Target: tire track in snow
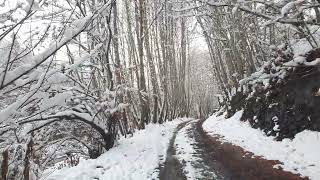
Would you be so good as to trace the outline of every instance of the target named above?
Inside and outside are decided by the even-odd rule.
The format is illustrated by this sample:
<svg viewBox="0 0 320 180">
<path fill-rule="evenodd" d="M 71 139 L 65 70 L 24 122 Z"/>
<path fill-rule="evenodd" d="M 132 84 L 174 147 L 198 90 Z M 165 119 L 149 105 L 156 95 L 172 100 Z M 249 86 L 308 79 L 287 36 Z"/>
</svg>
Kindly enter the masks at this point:
<svg viewBox="0 0 320 180">
<path fill-rule="evenodd" d="M 184 171 L 189 179 L 194 180 L 194 179 L 201 180 L 226 180 L 231 179 L 230 173 L 228 173 L 220 163 L 214 159 L 212 157 L 210 153 L 207 148 L 208 145 L 204 142 L 206 137 L 202 136 L 199 131 L 198 126 L 199 120 L 194 120 L 187 124 L 184 128 L 180 130 L 176 140 L 177 157 L 183 164 Z"/>
<path fill-rule="evenodd" d="M 166 160 L 163 167 L 160 166 L 159 180 L 186 180 L 188 179 L 193 180 L 226 180 L 231 179 L 227 172 L 223 168 L 218 162 L 214 160 L 210 154 L 205 147 L 204 138 L 199 131 L 197 124 L 199 120 L 194 120 L 182 123 L 176 128 L 173 136 L 170 141 L 169 148 L 168 148 Z"/>
<path fill-rule="evenodd" d="M 161 180 L 187 180 L 187 178 L 183 173 L 182 166 L 178 159 L 175 157 L 176 151 L 175 147 L 174 146 L 175 140 L 178 133 L 189 121 L 179 124 L 170 140 L 169 146 L 167 152 L 166 159 L 164 165 L 160 165 L 160 169 L 159 178 Z"/>
</svg>

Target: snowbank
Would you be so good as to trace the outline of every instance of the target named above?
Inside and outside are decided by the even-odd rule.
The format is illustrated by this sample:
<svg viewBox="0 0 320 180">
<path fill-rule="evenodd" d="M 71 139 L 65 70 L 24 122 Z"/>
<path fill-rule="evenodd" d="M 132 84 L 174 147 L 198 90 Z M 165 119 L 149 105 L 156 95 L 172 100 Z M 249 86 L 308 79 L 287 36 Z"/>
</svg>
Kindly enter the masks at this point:
<svg viewBox="0 0 320 180">
<path fill-rule="evenodd" d="M 285 139 L 282 141 L 276 141 L 271 137 L 267 137 L 261 130 L 252 128 L 248 122 L 241 122 L 240 118 L 243 112 L 239 111 L 232 117 L 226 120 L 223 115 L 221 116 L 212 116 L 203 123 L 203 129 L 209 134 L 213 136 L 219 135 L 222 142 L 229 142 L 239 146 L 248 151 L 253 153 L 257 156 L 261 156 L 269 160 L 278 160 L 283 163 L 279 165 L 285 170 L 295 173 L 299 173 L 303 176 L 307 176 L 311 179 L 318 179 L 320 176 L 320 132 L 310 131 L 306 130 L 297 134 L 293 140 Z"/>
<path fill-rule="evenodd" d="M 98 159 L 92 160 L 85 160 L 80 162 L 79 165 L 71 168 L 66 168 L 52 172 L 47 172 L 44 174 L 51 174 L 41 178 L 44 180 L 85 180 L 89 179 L 112 180 L 122 180 L 135 179 L 139 180 L 152 179 L 157 179 L 159 173 L 157 169 L 160 163 L 164 162 L 169 141 L 174 131 L 178 124 L 189 119 L 178 119 L 173 121 L 165 123 L 161 125 L 157 124 L 151 124 L 147 126 L 145 130 L 138 131 L 132 138 L 124 138 L 119 140 L 119 145 L 111 149 L 102 155 Z"/>
</svg>

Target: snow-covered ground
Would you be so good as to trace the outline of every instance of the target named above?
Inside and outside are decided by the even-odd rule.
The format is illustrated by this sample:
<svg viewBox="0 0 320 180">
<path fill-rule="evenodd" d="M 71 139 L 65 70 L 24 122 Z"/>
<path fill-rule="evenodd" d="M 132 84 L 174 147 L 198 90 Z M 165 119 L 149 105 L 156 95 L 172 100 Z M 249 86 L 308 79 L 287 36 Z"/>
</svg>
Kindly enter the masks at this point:
<svg viewBox="0 0 320 180">
<path fill-rule="evenodd" d="M 285 139 L 282 141 L 275 141 L 273 137 L 267 137 L 261 130 L 252 128 L 248 122 L 241 122 L 240 118 L 243 112 L 239 111 L 232 117 L 226 120 L 223 115 L 221 116 L 212 116 L 203 123 L 204 130 L 213 136 L 219 135 L 222 142 L 229 142 L 239 146 L 248 151 L 253 153 L 257 156 L 262 156 L 266 159 L 271 160 L 278 160 L 283 163 L 279 165 L 285 170 L 301 174 L 315 180 L 320 178 L 320 132 L 310 131 L 306 130 L 297 134 L 293 140 Z"/>
<path fill-rule="evenodd" d="M 158 179 L 159 169 L 158 171 L 159 164 L 165 162 L 166 153 L 169 143 L 169 141 L 177 125 L 183 122 L 191 119 L 177 119 L 160 125 L 158 124 L 151 124 L 147 126 L 145 130 L 138 131 L 131 138 L 123 138 L 119 140 L 119 145 L 111 149 L 95 160 L 84 160 L 79 163 L 79 165 L 71 168 L 64 168 L 60 170 L 48 170 L 43 174 L 47 174 L 41 180 L 86 180 L 90 179 L 111 180 L 145 180 Z"/>
</svg>

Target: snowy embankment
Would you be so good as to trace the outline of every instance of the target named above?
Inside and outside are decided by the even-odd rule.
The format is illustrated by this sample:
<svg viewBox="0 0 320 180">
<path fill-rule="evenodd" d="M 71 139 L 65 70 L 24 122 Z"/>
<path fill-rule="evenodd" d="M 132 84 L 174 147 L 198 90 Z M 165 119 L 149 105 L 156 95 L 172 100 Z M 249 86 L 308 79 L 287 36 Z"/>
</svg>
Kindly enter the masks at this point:
<svg viewBox="0 0 320 180">
<path fill-rule="evenodd" d="M 203 128 L 208 134 L 219 138 L 220 142 L 228 142 L 241 147 L 247 151 L 251 152 L 256 156 L 261 156 L 268 160 L 278 160 L 284 164 L 278 165 L 285 170 L 295 173 L 299 173 L 303 176 L 307 176 L 311 179 L 317 180 L 320 176 L 320 132 L 310 131 L 306 130 L 297 134 L 293 140 L 287 139 L 280 141 L 275 141 L 273 137 L 267 137 L 264 132 L 258 129 L 253 129 L 248 122 L 241 122 L 240 119 L 243 111 L 239 111 L 232 117 L 226 120 L 223 115 L 218 117 L 214 115 L 212 116 L 203 123 Z"/>
<path fill-rule="evenodd" d="M 77 166 L 70 168 L 64 168 L 60 170 L 48 170 L 43 174 L 48 174 L 41 180 L 82 180 L 89 179 L 112 180 L 122 180 L 135 179 L 139 180 L 152 179 L 157 179 L 159 172 L 158 168 L 160 163 L 163 163 L 165 159 L 169 141 L 177 125 L 191 119 L 177 119 L 160 125 L 158 124 L 151 124 L 145 127 L 146 129 L 136 132 L 133 137 L 127 138 L 123 138 L 118 141 L 119 145 L 111 149 L 96 159 L 92 160 L 83 160 Z"/>
</svg>

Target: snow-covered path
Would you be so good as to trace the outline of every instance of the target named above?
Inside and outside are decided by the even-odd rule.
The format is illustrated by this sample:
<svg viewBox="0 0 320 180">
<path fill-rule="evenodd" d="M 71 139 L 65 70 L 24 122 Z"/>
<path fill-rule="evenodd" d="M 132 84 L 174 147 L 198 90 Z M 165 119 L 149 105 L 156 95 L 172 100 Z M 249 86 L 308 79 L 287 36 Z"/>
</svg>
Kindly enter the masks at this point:
<svg viewBox="0 0 320 180">
<path fill-rule="evenodd" d="M 278 169 L 273 168 L 272 162 L 256 158 L 247 157 L 245 151 L 238 147 L 226 143 L 222 144 L 219 140 L 213 138 L 202 129 L 202 121 L 188 118 L 183 118 L 167 122 L 161 125 L 157 124 L 150 124 L 143 130 L 136 132 L 133 137 L 120 139 L 118 145 L 96 159 L 86 160 L 81 161 L 79 165 L 71 168 L 55 169 L 49 169 L 43 175 L 42 180 L 91 180 L 95 179 L 102 180 L 197 180 L 218 180 L 241 179 L 276 179 L 290 180 L 297 179 L 303 179 L 296 175 L 290 174 Z"/>
<path fill-rule="evenodd" d="M 295 174 L 274 168 L 274 161 L 265 160 L 258 157 L 252 157 L 248 155 L 248 152 L 237 146 L 227 143 L 223 143 L 206 132 L 202 129 L 203 121 L 197 120 L 193 120 L 189 122 L 181 124 L 176 130 L 169 146 L 165 164 L 160 170 L 160 180 L 227 180 L 231 179 L 244 180 L 268 180 L 272 179 L 287 180 L 294 180 L 307 179 Z"/>
<path fill-rule="evenodd" d="M 67 167 L 59 170 L 55 169 L 48 170 L 43 176 L 41 180 L 77 180 L 81 179 L 86 180 L 96 179 L 103 180 L 168 180 L 177 180 L 216 179 L 224 179 L 221 173 L 215 169 L 219 169 L 219 165 L 211 156 L 210 150 L 204 148 L 208 145 L 203 144 L 204 137 L 199 132 L 199 120 L 184 118 L 168 122 L 162 125 L 156 124 L 151 124 L 147 126 L 145 130 L 138 131 L 133 137 L 121 139 L 118 145 L 96 159 L 82 161 L 78 166 L 69 168 Z"/>
<path fill-rule="evenodd" d="M 148 124 L 144 130 L 137 131 L 131 138 L 121 138 L 116 146 L 105 153 L 96 159 L 82 160 L 76 167 L 66 167 L 61 169 L 53 168 L 46 170 L 41 179 L 44 180 L 90 180 L 94 179 L 105 180 L 147 180 L 158 179 L 159 173 L 159 164 L 163 164 L 165 159 L 169 141 L 178 125 L 182 123 L 190 121 L 192 119 L 182 118 L 161 124 Z"/>
<path fill-rule="evenodd" d="M 220 163 L 216 161 L 212 157 L 211 151 L 207 149 L 208 146 L 205 142 L 206 137 L 201 134 L 199 128 L 201 128 L 199 120 L 192 120 L 192 121 L 180 124 L 176 130 L 169 146 L 168 149 L 166 160 L 164 167 L 161 168 L 160 173 L 160 180 L 194 180 L 198 179 L 203 180 L 212 180 L 231 179 L 227 172 Z"/>
</svg>

